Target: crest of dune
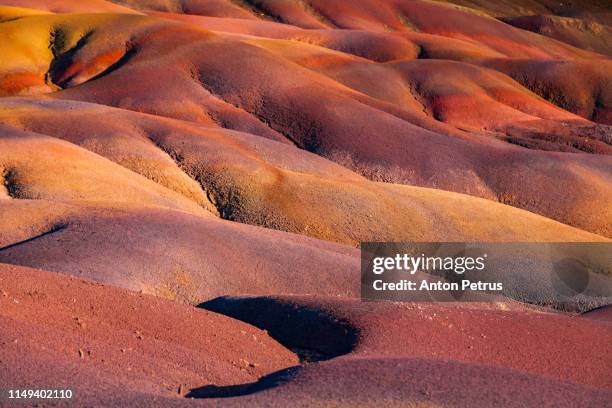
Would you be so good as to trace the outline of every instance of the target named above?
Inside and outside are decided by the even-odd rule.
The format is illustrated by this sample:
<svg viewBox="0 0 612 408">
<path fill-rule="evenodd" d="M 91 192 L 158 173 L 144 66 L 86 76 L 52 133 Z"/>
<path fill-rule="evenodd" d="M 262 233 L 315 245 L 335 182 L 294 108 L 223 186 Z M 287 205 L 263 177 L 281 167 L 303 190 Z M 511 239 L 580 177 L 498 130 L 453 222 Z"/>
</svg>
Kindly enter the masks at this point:
<svg viewBox="0 0 612 408">
<path fill-rule="evenodd" d="M 84 406 L 174 406 L 220 404 L 231 406 L 525 406 L 605 406 L 612 396 L 606 340 L 611 336 L 606 297 L 573 312 L 595 311 L 571 317 L 561 304 L 532 305 L 491 296 L 488 303 L 457 304 L 359 302 L 360 242 L 610 242 L 612 227 L 612 73 L 609 5 L 605 1 L 373 0 L 0 0 L 0 328 L 0 383 L 32 388 L 41 384 L 69 387 L 79 377 L 75 403 Z M 552 289 L 545 275 L 522 283 L 549 296 Z M 610 281 L 600 270 L 596 282 Z"/>
</svg>

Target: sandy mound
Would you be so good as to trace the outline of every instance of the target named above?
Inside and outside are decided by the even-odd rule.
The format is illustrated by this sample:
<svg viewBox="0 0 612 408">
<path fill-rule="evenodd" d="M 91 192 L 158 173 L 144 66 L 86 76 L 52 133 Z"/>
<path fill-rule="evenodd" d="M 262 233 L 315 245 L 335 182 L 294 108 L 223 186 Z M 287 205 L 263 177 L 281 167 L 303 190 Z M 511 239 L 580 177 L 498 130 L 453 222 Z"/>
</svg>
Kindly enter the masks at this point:
<svg viewBox="0 0 612 408">
<path fill-rule="evenodd" d="M 41 35 L 30 47 L 40 60 L 37 66 L 18 58 L 2 69 L 13 73 L 18 65 L 40 80 L 39 85 L 65 89 L 53 97 L 90 101 L 215 126 L 221 126 L 295 144 L 379 180 L 424 186 L 470 194 L 510 204 L 598 234 L 610 236 L 608 199 L 610 187 L 605 174 L 610 171 L 610 158 L 599 155 L 570 155 L 546 154 L 536 149 L 600 153 L 609 153 L 609 137 L 592 123 L 549 104 L 502 74 L 460 62 L 415 60 L 381 64 L 336 52 L 325 68 L 314 63 L 324 57 L 311 58 L 312 46 L 244 40 L 204 31 L 196 27 L 160 19 L 123 15 L 57 15 L 26 17 L 3 25 L 6 32 L 18 35 L 32 25 L 37 29 L 27 35 Z M 379 96 L 387 91 L 376 87 L 353 89 L 345 84 L 363 82 L 365 75 L 372 79 L 381 73 L 390 76 L 404 93 L 393 98 Z M 66 38 L 55 45 L 56 51 L 47 49 L 50 35 Z M 231 69 L 233 61 L 240 59 L 248 69 Z M 119 37 L 115 35 L 117 25 L 131 27 Z M 60 20 L 63 24 L 61 34 L 51 30 Z M 149 82 L 164 84 L 152 94 Z M 566 184 L 577 188 L 568 196 Z M 326 238 L 323 231 L 314 236 Z M 531 147 L 528 151 L 515 145 Z"/>
<path fill-rule="evenodd" d="M 358 250 L 352 248 L 285 233 L 228 222 L 212 217 L 201 217 L 182 212 L 142 207 L 108 208 L 84 205 L 22 200 L 0 200 L 3 216 L 2 221 L 0 261 L 70 274 L 185 302 L 195 303 L 225 294 L 319 293 L 336 296 L 357 295 L 359 288 L 355 273 L 359 268 Z"/>
<path fill-rule="evenodd" d="M 535 406 L 548 407 L 604 406 L 611 396 L 611 392 L 567 382 L 560 381 L 543 376 L 529 375 L 511 370 L 449 361 L 403 358 L 373 358 L 339 359 L 284 371 L 270 376 L 250 387 L 204 387 L 192 391 L 192 396 L 204 398 L 203 403 L 218 403 L 227 406 L 239 406 L 243 404 L 274 406 L 291 406 L 307 407 L 311 406 L 366 407 L 376 405 L 423 408 L 446 406 L 468 407 L 477 406 L 493 406 L 522 407 L 527 401 Z M 222 399 L 210 399 L 216 396 L 226 396 Z"/>
<path fill-rule="evenodd" d="M 592 21 L 587 21 L 575 18 L 544 15 L 532 15 L 528 16 L 510 17 L 501 20 L 517 27 L 554 38 L 577 47 L 597 52 L 608 55 L 612 55 L 612 47 L 606 39 L 612 37 L 612 29 L 605 25 Z"/>
<path fill-rule="evenodd" d="M 586 233 L 525 211 L 468 196 L 437 190 L 372 182 L 338 165 L 290 145 L 242 133 L 213 128 L 201 128 L 182 122 L 158 119 L 154 117 L 85 103 L 53 102 L 36 102 L 26 99 L 8 99 L 0 108 L 0 120 L 17 127 L 57 136 L 103 156 L 151 180 L 146 180 L 112 163 L 105 164 L 109 169 L 103 173 L 109 180 L 98 178 L 103 158 L 56 139 L 30 134 L 30 138 L 7 138 L 5 153 L 0 156 L 13 198 L 40 198 L 50 200 L 74 199 L 163 206 L 207 215 L 213 214 L 226 219 L 354 245 L 362 241 L 424 240 L 505 241 L 603 240 L 601 236 Z M 60 155 L 49 165 L 37 155 L 30 156 L 27 162 L 17 161 L 18 153 L 33 142 L 65 146 L 75 153 Z M 149 186 L 147 200 L 122 187 L 127 177 L 137 187 Z M 54 167 L 70 162 L 70 169 L 78 168 L 78 175 L 62 169 L 70 182 L 48 177 L 60 171 Z M 152 181 L 183 195 L 175 199 L 180 206 L 168 200 L 176 195 Z M 55 120 L 55 114 L 62 108 L 70 108 L 70 112 Z M 105 183 L 113 185 L 104 190 Z"/>
<path fill-rule="evenodd" d="M 472 10 L 476 10 L 484 12 L 491 16 L 506 17 L 517 17 L 527 15 L 553 15 L 570 17 L 596 21 L 609 25 L 612 20 L 612 13 L 606 0 L 582 0 L 578 2 L 560 2 L 553 0 L 452 0 L 448 2 L 460 5 Z"/>
<path fill-rule="evenodd" d="M 609 399 L 612 385 L 607 375 L 608 357 L 602 355 L 611 326 L 586 319 L 524 310 L 502 310 L 478 304 L 468 308 L 450 305 L 361 303 L 357 301 L 301 297 L 297 298 L 221 298 L 202 306 L 221 312 L 266 329 L 284 344 L 313 356 L 323 356 L 323 361 L 281 371 L 248 386 L 230 387 L 203 387 L 193 390 L 190 395 L 206 399 L 223 397 L 222 403 L 231 405 L 248 403 L 280 405 L 289 400 L 295 405 L 329 404 L 359 406 L 382 404 L 393 406 L 462 406 L 489 405 L 520 406 L 527 401 L 539 406 L 597 406 Z M 338 354 L 345 354 L 328 362 L 324 359 Z M 342 350 L 331 346 L 345 345 Z"/>
<path fill-rule="evenodd" d="M 427 408 L 443 406 L 471 407 L 477 405 L 519 407 L 525 406 L 525 401 L 543 407 L 605 406 L 610 397 L 610 392 L 594 388 L 556 380 L 545 376 L 529 375 L 515 371 L 472 364 L 404 358 L 370 358 L 366 359 L 340 359 L 286 370 L 273 374 L 250 386 L 202 387 L 191 391 L 189 405 L 198 406 L 222 405 L 227 406 L 262 405 L 273 407 L 293 406 L 302 407 L 320 406 L 349 407 L 366 407 L 376 405 L 396 407 Z M 185 406 L 185 401 L 166 398 L 151 401 L 135 395 L 122 399 L 135 406 Z M 108 403 L 114 402 L 111 397 L 104 395 L 99 398 Z"/>
<path fill-rule="evenodd" d="M 5 328 L 0 376 L 25 387 L 34 379 L 53 378 L 58 386 L 72 386 L 81 404 L 129 404 L 137 406 L 182 406 L 182 394 L 193 398 L 191 406 L 215 402 L 227 405 L 262 404 L 307 406 L 332 403 L 362 406 L 381 403 L 405 406 L 409 402 L 417 406 L 496 404 L 513 407 L 530 400 L 541 406 L 602 406 L 610 398 L 609 357 L 604 352 L 612 326 L 599 320 L 531 311 L 517 307 L 474 304 L 470 307 L 451 305 L 362 303 L 356 300 L 317 297 L 219 298 L 202 306 L 254 325 L 260 329 L 221 315 L 52 273 L 4 265 L 0 269 L 1 319 Z M 273 338 L 311 362 L 303 366 L 284 369 L 297 363 L 296 357 Z M 80 384 L 74 385 L 73 376 L 79 376 Z"/>
<path fill-rule="evenodd" d="M 2 171 L 4 184 L 10 197 L 16 199 L 45 199 L 59 201 L 74 199 L 130 203 L 148 206 L 163 206 L 203 215 L 209 214 L 192 201 L 105 159 L 86 150 L 60 140 L 41 135 L 21 131 L 9 128 L 2 128 L 0 138 L 0 167 Z"/>
<path fill-rule="evenodd" d="M 479 62 L 484 65 L 503 72 L 520 82 L 525 86 L 542 97 L 562 108 L 586 118 L 604 124 L 612 125 L 612 87 L 608 78 L 608 73 L 612 66 L 612 61 L 607 60 L 599 61 L 566 61 L 522 60 L 487 59 Z M 600 127 L 608 142 L 611 134 L 610 127 Z M 567 77 L 573 77 L 574 81 L 567 81 Z"/>
<path fill-rule="evenodd" d="M 138 14 L 138 12 L 131 8 L 122 6 L 113 1 L 101 0 L 89 0 L 86 2 L 82 2 L 71 0 L 2 0 L 1 4 L 8 6 L 15 6 L 24 8 L 28 8 L 47 11 L 55 13 L 121 13 Z"/>
<path fill-rule="evenodd" d="M 286 294 L 314 294 L 355 297 L 359 295 L 359 251 L 353 248 L 277 231 L 230 222 L 213 217 L 203 217 L 167 209 L 115 204 L 112 208 L 84 202 L 57 203 L 40 200 L 0 200 L 0 207 L 5 217 L 0 224 L 0 262 L 39 268 L 60 272 L 193 304 L 224 295 L 258 294 L 263 295 Z M 532 302 L 536 299 L 560 310 L 589 310 L 605 303 L 609 279 L 593 276 L 587 298 L 575 298 L 574 303 L 566 305 L 559 300 L 554 285 L 546 271 L 538 275 L 514 276 L 509 292 L 516 300 Z M 551 239 L 555 232 L 549 229 Z"/>
<path fill-rule="evenodd" d="M 522 308 L 517 304 L 485 304 L 475 303 L 459 304 L 363 302 L 357 300 L 298 297 L 250 298 L 230 298 L 215 299 L 202 305 L 206 309 L 229 315 L 264 329 L 284 344 L 297 349 L 318 351 L 323 357 L 350 353 L 343 358 L 371 358 L 404 357 L 480 364 L 515 370 L 600 388 L 612 389 L 612 381 L 606 374 L 610 356 L 605 356 L 606 338 L 612 329 L 610 325 L 585 318 L 533 311 Z M 556 329 L 563 326 L 562 335 Z M 313 327 L 320 327 L 321 331 L 315 331 Z M 567 358 L 556 359 L 559 354 Z"/>
<path fill-rule="evenodd" d="M 212 313 L 148 296 L 87 282 L 53 273 L 0 264 L 0 319 L 3 329 L 0 335 L 0 382 L 16 387 L 39 387 L 43 383 L 72 388 L 79 401 L 90 403 L 110 392 L 116 398 L 132 394 L 142 394 L 149 398 L 162 396 L 180 398 L 192 387 L 202 384 L 229 385 L 252 382 L 264 375 L 295 364 L 297 358 L 262 331 L 241 322 Z"/>
<path fill-rule="evenodd" d="M 604 306 L 576 317 L 494 296 L 489 303 L 369 303 L 359 301 L 359 241 L 605 241 L 612 236 L 612 109 L 609 31 L 612 15 L 605 0 L 560 3 L 552 0 L 292 0 L 50 0 L 0 0 L 0 263 L 0 373 L 0 383 L 22 388 L 71 387 L 77 398 L 66 405 L 163 407 L 184 406 L 534 406 L 607 406 L 612 399 L 610 308 L 605 306 L 607 278 L 589 280 L 599 298 L 578 311 Z M 551 276 L 521 276 L 518 294 L 538 292 L 555 308 Z"/>
</svg>

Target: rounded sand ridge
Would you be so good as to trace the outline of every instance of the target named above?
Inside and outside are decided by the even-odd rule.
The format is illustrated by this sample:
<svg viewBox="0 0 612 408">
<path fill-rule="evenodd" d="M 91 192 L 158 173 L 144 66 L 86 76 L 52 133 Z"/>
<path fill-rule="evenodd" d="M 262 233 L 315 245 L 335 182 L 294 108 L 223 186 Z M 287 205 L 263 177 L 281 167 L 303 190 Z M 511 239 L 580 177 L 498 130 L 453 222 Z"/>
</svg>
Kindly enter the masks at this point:
<svg viewBox="0 0 612 408">
<path fill-rule="evenodd" d="M 375 180 L 422 186 L 470 194 L 518 207 L 597 234 L 609 236 L 610 155 L 609 128 L 565 111 L 544 100 L 504 74 L 472 63 L 473 56 L 461 62 L 410 57 L 392 62 L 380 63 L 320 47 L 321 52 L 311 55 L 317 48 L 296 41 L 246 39 L 204 30 L 196 26 L 160 18 L 129 15 L 86 14 L 28 16 L 2 24 L 0 31 L 17 37 L 31 26 L 37 29 L 26 34 L 37 39 L 28 46 L 35 62 L 7 44 L 7 53 L 14 56 L 0 68 L 7 75 L 8 93 L 31 93 L 44 86 L 54 89 L 53 98 L 82 100 L 212 126 L 218 126 L 284 141 L 332 160 Z M 556 58 L 593 60 L 600 58 L 574 48 L 548 44 L 551 40 L 525 33 L 485 17 L 481 30 L 508 30 L 517 44 L 524 40 L 533 49 L 553 51 L 560 46 L 560 54 L 533 56 L 531 51 L 523 50 L 522 58 L 541 60 Z M 404 92 L 394 98 L 370 80 L 383 75 Z M 482 40 L 481 45 L 505 56 L 506 45 Z M 598 117 L 605 117 L 608 97 L 598 99 Z M 30 75 L 35 83 L 10 78 L 15 75 Z M 150 80 L 164 85 L 151 94 Z M 130 26 L 121 36 L 114 35 L 117 27 Z M 228 69 L 239 59 L 246 69 Z M 427 35 L 439 35 L 439 27 L 427 31 Z M 474 15 L 452 9 L 465 19 Z M 576 186 L 570 195 L 564 184 Z M 467 33 L 480 40 L 480 31 Z M 558 152 L 580 153 L 567 156 Z M 25 88 L 14 91 L 20 83 Z"/>
<path fill-rule="evenodd" d="M 0 205 L 9 222 L 0 234 L 1 243 L 0 260 L 4 262 L 56 271 L 193 304 L 224 294 L 320 293 L 332 296 L 357 296 L 360 283 L 354 279 L 354 273 L 359 267 L 358 249 L 301 236 L 229 222 L 212 217 L 201 217 L 186 213 L 151 207 L 117 206 L 111 208 L 85 203 L 56 203 L 40 200 L 3 200 Z"/>
<path fill-rule="evenodd" d="M 2 354 L 0 377 L 3 384 L 11 384 L 16 387 L 36 387 L 42 381 L 60 387 L 72 388 L 79 401 L 89 401 L 103 390 L 124 395 L 170 396 L 180 398 L 191 388 L 208 384 L 227 385 L 252 382 L 262 376 L 296 364 L 297 358 L 262 331 L 230 318 L 152 297 L 39 270 L 0 264 L 0 319 L 4 329 L 1 334 Z M 32 377 L 32 369 L 37 371 L 36 377 Z"/>
<path fill-rule="evenodd" d="M 611 14 L 598 0 L 576 2 L 461 0 L 291 0 L 91 0 L 0 0 L 0 83 L 0 327 L 0 383 L 26 388 L 52 385 L 74 389 L 78 406 L 409 406 L 606 406 L 612 398 L 609 370 L 610 307 L 603 306 L 578 317 L 505 299 L 501 303 L 432 304 L 359 302 L 359 241 L 478 241 L 495 242 L 608 241 L 612 236 L 612 154 L 610 57 L 605 55 Z M 539 277 L 523 284 L 548 294 Z"/>
<path fill-rule="evenodd" d="M 224 129 L 198 127 L 183 121 L 170 120 L 83 103 L 8 98 L 0 107 L 0 122 L 6 122 L 6 136 L 0 140 L 7 147 L 0 156 L 0 164 L 14 173 L 15 197 L 27 199 L 105 201 L 108 207 L 115 202 L 163 206 L 204 215 L 210 214 L 234 221 L 286 231 L 353 245 L 363 241 L 461 240 L 502 241 L 540 240 L 599 241 L 605 238 L 575 229 L 534 214 L 486 200 L 439 190 L 370 181 L 334 163 L 284 143 Z M 65 145 L 73 160 L 58 155 L 44 170 L 43 160 L 24 160 L 28 156 L 19 154 L 30 143 L 41 144 L 36 154 Z M 61 183 L 50 176 L 59 172 L 55 167 L 74 165 L 78 158 L 89 164 L 100 160 L 96 170 L 83 165 L 78 174 L 63 171 L 72 184 Z M 99 170 L 103 159 L 84 149 L 92 151 L 150 180 L 145 179 L 110 163 L 102 179 Z M 40 133 L 60 138 L 86 148 L 81 149 L 49 137 L 42 137 Z M 51 121 L 55 113 L 66 107 L 71 109 L 60 118 Z M 27 128 L 38 133 L 25 135 L 13 127 Z"/>
<path fill-rule="evenodd" d="M 310 350 L 310 355 L 341 356 L 331 360 L 312 363 L 300 368 L 291 368 L 271 375 L 248 387 L 203 387 L 192 391 L 192 396 L 208 399 L 224 397 L 224 403 L 281 404 L 288 401 L 301 406 L 333 404 L 339 401 L 352 406 L 388 405 L 393 406 L 485 405 L 524 406 L 525 402 L 546 406 L 598 406 L 611 397 L 612 384 L 608 375 L 609 356 L 602 354 L 612 327 L 596 320 L 539 312 L 510 304 L 498 309 L 494 304 L 385 303 L 310 296 L 287 297 L 225 297 L 204 303 L 201 307 L 231 316 L 264 329 L 284 344 L 297 350 Z"/>
</svg>

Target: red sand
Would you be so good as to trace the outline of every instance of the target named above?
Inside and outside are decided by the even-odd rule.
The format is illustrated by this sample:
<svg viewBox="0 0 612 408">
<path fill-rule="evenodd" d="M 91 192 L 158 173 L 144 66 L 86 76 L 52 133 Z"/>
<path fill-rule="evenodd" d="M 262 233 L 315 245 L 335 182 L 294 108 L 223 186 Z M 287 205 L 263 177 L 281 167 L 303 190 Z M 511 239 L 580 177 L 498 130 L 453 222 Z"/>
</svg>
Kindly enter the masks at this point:
<svg viewBox="0 0 612 408">
<path fill-rule="evenodd" d="M 612 238 L 612 96 L 609 40 L 612 15 L 606 1 L 493 0 L 332 0 L 91 0 L 0 0 L 0 263 L 0 383 L 24 387 L 69 385 L 76 390 L 78 405 L 129 406 L 241 405 L 312 406 L 607 406 L 612 399 L 609 307 L 598 308 L 580 317 L 542 312 L 513 302 L 494 305 L 371 304 L 358 302 L 359 241 L 606 241 Z M 242 322 L 177 303 L 198 304 L 246 321 Z"/>
<path fill-rule="evenodd" d="M 612 325 L 582 318 L 531 311 L 514 306 L 515 310 L 501 310 L 492 305 L 474 304 L 470 307 L 455 305 L 362 303 L 358 301 L 304 297 L 276 298 L 223 298 L 207 303 L 203 307 L 230 315 L 265 329 L 283 343 L 300 349 L 313 350 L 333 355 L 341 351 L 328 348 L 332 344 L 337 346 L 350 345 L 352 350 L 340 350 L 347 354 L 329 361 L 308 364 L 302 368 L 282 372 L 267 378 L 245 390 L 200 388 L 193 395 L 210 398 L 216 395 L 233 396 L 260 390 L 250 396 L 228 399 L 223 402 L 282 405 L 290 400 L 304 405 L 315 404 L 362 405 L 433 406 L 449 404 L 453 406 L 604 406 L 612 395 L 612 383 L 609 375 L 610 357 L 608 339 L 612 333 Z"/>
<path fill-rule="evenodd" d="M 0 269 L 0 320 L 2 324 L 0 335 L 0 383 L 16 388 L 39 387 L 43 384 L 72 388 L 80 401 L 91 403 L 106 392 L 116 394 L 115 398 L 127 395 L 172 396 L 178 399 L 192 387 L 205 384 L 227 385 L 252 382 L 264 375 L 295 364 L 296 357 L 260 330 L 226 317 L 152 297 L 46 272 L 1 264 Z"/>
<path fill-rule="evenodd" d="M 73 388 L 82 404 L 135 404 L 140 407 L 157 400 L 160 405 L 180 405 L 181 394 L 206 399 L 189 401 L 197 405 L 217 396 L 232 397 L 217 402 L 227 404 L 270 404 L 281 406 L 292 401 L 299 405 L 324 404 L 449 404 L 468 407 L 476 403 L 518 406 L 527 401 L 535 405 L 550 406 L 602 405 L 611 397 L 612 384 L 609 376 L 610 354 L 606 352 L 612 328 L 606 321 L 532 311 L 514 305 L 512 310 L 501 310 L 495 305 L 451 305 L 361 303 L 355 300 L 313 297 L 255 298 L 221 298 L 202 306 L 263 328 L 265 332 L 222 315 L 48 272 L 4 265 L 0 266 L 0 317 L 4 327 L 0 340 L 2 353 L 0 380 L 22 387 L 35 386 L 42 381 Z M 297 364 L 294 356 L 268 336 L 279 339 L 286 347 L 323 359 L 342 354 L 331 361 L 314 362 L 288 371 L 281 369 Z"/>
</svg>

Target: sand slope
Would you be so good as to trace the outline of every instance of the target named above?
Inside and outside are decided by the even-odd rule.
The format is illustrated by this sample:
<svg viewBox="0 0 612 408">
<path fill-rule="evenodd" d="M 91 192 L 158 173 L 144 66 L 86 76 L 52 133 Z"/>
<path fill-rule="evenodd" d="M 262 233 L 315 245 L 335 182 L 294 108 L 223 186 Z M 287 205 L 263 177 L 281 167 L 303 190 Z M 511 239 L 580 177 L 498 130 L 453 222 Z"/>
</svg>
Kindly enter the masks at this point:
<svg viewBox="0 0 612 408">
<path fill-rule="evenodd" d="M 560 3 L 552 0 L 335 0 L 52 0 L 0 1 L 0 383 L 13 387 L 72 387 L 77 397 L 66 406 L 400 406 L 405 407 L 472 406 L 603 407 L 611 400 L 609 339 L 612 334 L 606 297 L 582 307 L 580 317 L 496 297 L 489 303 L 368 303 L 359 301 L 359 241 L 608 241 L 612 236 L 612 96 L 609 4 L 602 0 Z M 522 279 L 520 288 L 546 296 L 555 288 L 548 275 Z"/>
<path fill-rule="evenodd" d="M 82 402 L 101 392 L 123 395 L 132 393 L 181 398 L 194 384 L 209 384 L 226 385 L 251 382 L 264 375 L 295 364 L 298 358 L 260 330 L 235 320 L 209 312 L 179 305 L 153 297 L 104 286 L 52 273 L 2 264 L 0 268 L 0 319 L 3 329 L 0 333 L 0 378 L 2 383 L 16 387 L 37 387 L 44 381 L 55 386 L 72 388 Z"/>
<path fill-rule="evenodd" d="M 227 314 L 266 329 L 283 343 L 297 349 L 318 351 L 323 356 L 345 354 L 330 361 L 317 362 L 298 369 L 289 369 L 268 377 L 249 388 L 202 387 L 193 394 L 208 398 L 216 396 L 234 397 L 223 401 L 237 403 L 279 404 L 290 399 L 304 406 L 335 401 L 340 405 L 359 405 L 384 404 L 403 406 L 409 402 L 417 406 L 461 406 L 486 405 L 519 406 L 528 400 L 530 404 L 546 406 L 589 406 L 603 404 L 610 397 L 609 360 L 601 352 L 606 348 L 605 339 L 612 328 L 608 325 L 586 319 L 522 310 L 501 310 L 477 304 L 471 307 L 451 305 L 361 303 L 357 301 L 300 297 L 282 298 L 223 298 L 201 305 L 205 308 Z M 309 335 L 296 335 L 296 329 Z M 558 334 L 557 327 L 563 327 L 563 334 Z"/>
<path fill-rule="evenodd" d="M 607 153 L 609 148 L 606 130 L 548 104 L 503 75 L 470 65 L 445 61 L 409 61 L 386 65 L 383 71 L 393 71 L 400 83 L 403 76 L 410 77 L 420 96 L 407 105 L 395 104 L 357 92 L 320 73 L 298 64 L 273 47 L 239 41 L 163 20 L 131 16 L 90 15 L 85 18 L 59 15 L 26 17 L 9 23 L 11 31 L 25 29 L 28 22 L 44 29 L 63 18 L 72 42 L 83 42 L 77 48 L 56 58 L 58 69 L 51 85 L 67 89 L 55 95 L 63 98 L 80 99 L 212 125 L 218 125 L 275 139 L 284 138 L 304 149 L 320 154 L 373 178 L 467 193 L 503 202 L 600 234 L 609 235 L 608 181 L 610 157 L 599 155 L 563 156 L 518 148 L 515 144 L 535 148 L 576 152 Z M 129 41 L 104 34 L 129 21 L 133 39 Z M 152 95 L 145 78 L 153 78 L 166 85 Z M 238 57 L 250 68 L 246 70 L 226 69 Z M 561 184 L 571 183 L 582 189 L 569 196 Z M 96 24 L 98 28 L 93 34 L 79 34 L 86 25 Z M 500 129 L 507 133 L 503 138 L 514 144 L 501 143 L 497 133 Z M 110 70 L 97 80 L 88 81 L 105 70 Z M 344 82 L 351 81 L 351 72 L 343 74 Z M 578 169 L 567 165 L 566 160 L 577 162 Z M 176 48 L 177 42 L 191 45 Z M 46 48 L 40 57 L 49 58 Z M 438 76 L 426 76 L 430 72 L 439 72 Z M 457 78 L 449 85 L 447 78 Z M 516 183 L 527 178 L 528 183 Z"/>
</svg>

